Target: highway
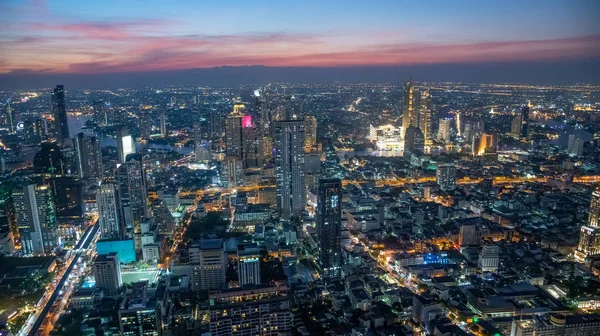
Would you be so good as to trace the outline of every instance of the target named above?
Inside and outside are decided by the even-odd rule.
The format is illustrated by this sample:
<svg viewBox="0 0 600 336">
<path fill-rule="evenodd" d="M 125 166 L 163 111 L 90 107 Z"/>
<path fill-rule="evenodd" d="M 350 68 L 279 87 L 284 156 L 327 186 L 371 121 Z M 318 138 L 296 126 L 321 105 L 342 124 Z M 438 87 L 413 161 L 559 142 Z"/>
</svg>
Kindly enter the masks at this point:
<svg viewBox="0 0 600 336">
<path fill-rule="evenodd" d="M 27 334 L 29 336 L 34 336 L 38 334 L 38 331 L 42 325 L 47 315 L 63 288 L 73 269 L 78 263 L 79 258 L 87 251 L 95 237 L 99 231 L 99 225 L 93 225 L 88 228 L 73 251 L 75 251 L 75 255 L 71 259 L 70 263 L 62 278 L 55 288 L 53 293 L 40 313 L 37 317 L 31 328 Z"/>
</svg>

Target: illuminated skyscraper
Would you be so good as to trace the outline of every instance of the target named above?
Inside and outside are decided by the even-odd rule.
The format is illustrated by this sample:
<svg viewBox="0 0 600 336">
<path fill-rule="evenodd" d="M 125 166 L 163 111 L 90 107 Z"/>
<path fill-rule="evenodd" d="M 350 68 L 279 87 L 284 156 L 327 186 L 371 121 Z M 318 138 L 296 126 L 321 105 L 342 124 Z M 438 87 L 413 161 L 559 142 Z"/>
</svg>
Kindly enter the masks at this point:
<svg viewBox="0 0 600 336">
<path fill-rule="evenodd" d="M 311 152 L 313 147 L 317 145 L 317 119 L 313 116 L 306 116 L 304 120 L 305 120 L 305 152 Z"/>
<path fill-rule="evenodd" d="M 117 193 L 117 190 L 114 183 L 102 183 L 96 195 L 96 199 L 98 210 L 98 224 L 100 225 L 101 239 L 125 239 L 125 227 L 120 198 Z"/>
<path fill-rule="evenodd" d="M 245 106 L 240 103 L 235 103 L 234 108 L 231 114 L 227 117 L 226 122 L 225 128 L 226 136 L 226 156 L 233 156 L 242 159 L 243 153 L 242 140 L 243 142 L 242 127 L 242 120 L 245 115 Z"/>
<path fill-rule="evenodd" d="M 87 136 L 83 133 L 79 133 L 73 138 L 75 154 L 76 172 L 78 177 L 83 178 L 96 178 L 100 179 L 103 178 L 104 171 L 102 161 L 102 157 L 99 142 L 96 137 L 91 137 Z"/>
<path fill-rule="evenodd" d="M 66 111 L 64 85 L 57 85 L 52 94 L 53 113 L 55 120 L 55 125 L 56 131 L 57 141 L 61 146 L 64 142 L 64 141 L 70 138 L 68 124 L 68 119 Z"/>
<path fill-rule="evenodd" d="M 117 143 L 117 156 L 118 162 L 125 162 L 127 155 L 131 154 L 136 153 L 135 143 L 133 138 L 129 130 L 126 126 L 118 126 L 116 131 Z"/>
<path fill-rule="evenodd" d="M 305 141 L 304 126 L 304 120 L 291 120 L 289 121 L 276 121 L 274 124 L 274 136 L 275 166 L 277 197 L 277 205 L 284 219 L 288 219 L 293 214 L 301 213 L 305 208 L 306 202 L 304 152 Z"/>
<path fill-rule="evenodd" d="M 456 167 L 453 165 L 446 164 L 448 165 L 441 165 L 437 167 L 436 172 L 436 182 L 440 187 L 441 190 L 448 191 L 456 189 Z"/>
<path fill-rule="evenodd" d="M 587 257 L 592 256 L 600 255 L 600 188 L 597 188 L 592 194 L 589 210 L 587 225 L 581 227 L 579 244 L 574 256 L 580 261 L 584 261 Z"/>
<path fill-rule="evenodd" d="M 126 159 L 125 162 L 118 166 L 117 173 L 118 192 L 121 199 L 121 205 L 124 211 L 124 217 L 127 229 L 133 230 L 133 236 L 136 250 L 141 251 L 141 225 L 142 219 L 148 217 L 146 179 L 141 155 L 137 154 L 129 154 Z"/>
<path fill-rule="evenodd" d="M 210 139 L 214 139 L 221 138 L 223 135 L 223 130 L 224 124 L 222 116 L 218 112 L 213 110 L 214 111 L 210 111 L 209 116 L 209 120 L 208 124 L 209 128 L 208 134 L 209 132 L 209 137 Z"/>
<path fill-rule="evenodd" d="M 490 153 L 497 153 L 498 139 L 497 134 L 483 133 L 480 136 L 475 138 L 473 148 L 473 156 L 479 156 Z"/>
<path fill-rule="evenodd" d="M 414 86 L 412 80 L 405 83 L 403 98 L 402 134 L 402 137 L 404 137 L 405 131 L 411 126 L 418 127 L 418 119 L 417 112 L 415 109 L 414 103 L 415 99 L 414 94 Z"/>
<path fill-rule="evenodd" d="M 426 142 L 432 139 L 431 126 L 431 119 L 432 109 L 431 100 L 431 96 L 428 90 L 423 89 L 420 92 L 419 106 L 418 104 L 419 112 L 418 111 L 419 119 L 419 128 L 421 129 L 424 138 Z"/>
<path fill-rule="evenodd" d="M 600 227 L 600 188 L 597 188 L 592 194 L 592 198 L 590 204 L 588 219 L 588 221 L 587 225 L 591 227 Z"/>
<path fill-rule="evenodd" d="M 522 116 L 521 117 L 521 114 L 518 115 L 512 119 L 511 128 L 511 136 L 517 139 L 519 139 L 521 135 Z"/>
<path fill-rule="evenodd" d="M 257 168 L 262 167 L 263 161 L 263 156 L 262 139 L 260 135 L 260 129 L 252 123 L 252 119 L 251 115 L 245 115 L 242 119 L 242 137 L 243 141 L 242 146 L 242 150 L 243 164 L 244 168 Z"/>
<path fill-rule="evenodd" d="M 8 98 L 4 106 L 4 114 L 0 120 L 1 121 L 3 126 L 8 129 L 9 133 L 13 134 L 16 130 L 15 120 L 13 112 L 14 112 L 11 106 L 11 98 Z"/>
<path fill-rule="evenodd" d="M 150 139 L 152 132 L 152 117 L 150 111 L 150 110 L 143 109 L 140 114 L 138 122 L 140 137 L 142 140 L 147 141 Z"/>
<path fill-rule="evenodd" d="M 520 138 L 523 139 L 527 139 L 529 135 L 529 120 L 530 104 L 527 104 L 529 105 L 523 107 L 521 110 L 521 119 Z"/>
<path fill-rule="evenodd" d="M 319 262 L 325 274 L 332 276 L 339 275 L 341 263 L 341 233 L 342 209 L 341 205 L 342 201 L 342 185 L 340 179 L 323 179 L 319 181 L 319 187 L 317 211 L 317 232 L 319 243 Z"/>
<path fill-rule="evenodd" d="M 15 209 L 15 218 L 21 240 L 23 255 L 43 254 L 51 252 L 57 246 L 56 229 L 57 218 L 55 205 L 50 187 L 47 185 L 39 185 L 32 184 L 21 187 L 15 188 L 12 195 Z"/>
<path fill-rule="evenodd" d="M 439 141 L 448 142 L 450 141 L 451 135 L 451 120 L 449 119 L 440 119 L 439 122 L 438 135 L 437 137 Z"/>
<path fill-rule="evenodd" d="M 220 170 L 221 184 L 226 188 L 234 188 L 242 185 L 243 183 L 242 179 L 243 169 L 243 165 L 241 160 L 234 156 L 226 156 L 221 162 L 221 172 Z"/>
<path fill-rule="evenodd" d="M 161 110 L 160 113 L 160 133 L 163 138 L 167 136 L 166 116 L 166 112 L 165 110 Z"/>
</svg>

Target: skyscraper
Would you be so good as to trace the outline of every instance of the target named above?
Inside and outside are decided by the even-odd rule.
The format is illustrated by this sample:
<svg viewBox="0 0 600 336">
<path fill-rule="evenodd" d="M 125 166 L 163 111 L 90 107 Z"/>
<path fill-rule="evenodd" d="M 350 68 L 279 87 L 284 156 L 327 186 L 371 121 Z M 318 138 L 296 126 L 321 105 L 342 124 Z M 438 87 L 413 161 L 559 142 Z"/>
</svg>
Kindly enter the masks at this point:
<svg viewBox="0 0 600 336">
<path fill-rule="evenodd" d="M 483 247 L 479 256 L 478 265 L 482 272 L 494 272 L 498 270 L 500 257 L 499 258 L 500 250 L 499 245 L 493 244 L 487 244 L 483 246 Z"/>
<path fill-rule="evenodd" d="M 57 85 L 52 94 L 52 101 L 53 113 L 55 121 L 57 141 L 61 146 L 64 142 L 64 141 L 70 138 L 68 125 L 68 121 L 65 102 L 65 94 L 63 85 Z"/>
<path fill-rule="evenodd" d="M 568 140 L 568 144 L 567 151 L 569 155 L 577 157 L 581 156 L 583 153 L 583 148 L 584 140 L 580 137 L 574 134 L 570 134 Z"/>
<path fill-rule="evenodd" d="M 417 112 L 414 105 L 415 98 L 414 93 L 414 85 L 411 79 L 410 81 L 406 82 L 405 84 L 403 96 L 403 106 L 402 113 L 403 111 L 402 120 L 402 137 L 404 137 L 405 131 L 411 126 L 418 127 L 418 119 Z"/>
<path fill-rule="evenodd" d="M 275 172 L 276 176 L 277 204 L 283 218 L 288 219 L 293 214 L 301 213 L 305 208 L 306 202 L 304 155 L 305 136 L 304 131 L 304 120 L 291 120 L 289 121 L 278 121 L 274 122 Z"/>
<path fill-rule="evenodd" d="M 120 267 L 120 263 L 117 252 L 113 252 L 105 255 L 98 255 L 93 263 L 92 267 L 96 285 L 97 288 L 102 288 L 105 296 L 113 296 L 118 295 L 122 284 L 122 280 Z"/>
<path fill-rule="evenodd" d="M 160 133 L 163 138 L 167 136 L 166 116 L 166 112 L 165 110 L 161 110 L 160 113 Z M 174 98 L 173 96 L 172 99 Z"/>
<path fill-rule="evenodd" d="M 259 128 L 252 123 L 251 115 L 247 115 L 242 118 L 242 135 L 243 143 L 242 150 L 243 164 L 244 168 L 262 168 L 264 152 L 262 146 L 263 143 Z"/>
<path fill-rule="evenodd" d="M 126 161 L 119 166 L 117 170 L 117 176 L 118 190 L 121 200 L 121 205 L 124 211 L 124 216 L 126 227 L 132 229 L 136 251 L 141 251 L 141 223 L 143 218 L 148 217 L 146 179 L 141 155 L 137 154 L 131 154 L 127 156 Z"/>
<path fill-rule="evenodd" d="M 522 107 L 521 112 L 521 116 L 520 121 L 521 119 L 520 138 L 523 139 L 527 139 L 529 135 L 529 121 L 530 103 L 526 106 Z"/>
<path fill-rule="evenodd" d="M 152 132 L 152 119 L 150 110 L 143 109 L 140 113 L 138 124 L 141 139 L 147 141 L 150 139 Z"/>
<path fill-rule="evenodd" d="M 317 119 L 313 116 L 305 116 L 305 152 L 311 152 L 313 147 L 317 145 Z"/>
<path fill-rule="evenodd" d="M 456 189 L 456 166 L 447 164 L 449 165 L 441 165 L 437 167 L 436 172 L 436 182 L 440 187 L 441 190 L 448 191 Z"/>
<path fill-rule="evenodd" d="M 482 133 L 481 135 L 475 138 L 473 146 L 473 156 L 479 156 L 490 153 L 496 153 L 498 144 L 498 138 L 496 134 L 486 133 Z"/>
<path fill-rule="evenodd" d="M 122 302 L 118 312 L 120 331 L 119 335 L 128 336 L 157 336 L 161 335 L 162 329 L 162 318 L 161 310 L 167 307 L 164 301 L 164 297 L 154 295 L 148 292 L 148 281 L 140 281 L 136 283 L 130 293 Z"/>
<path fill-rule="evenodd" d="M 106 104 L 103 100 L 97 100 L 93 102 L 93 105 L 94 119 L 98 125 L 103 126 L 109 125 L 112 121 L 114 121 L 109 118 L 108 108 Z"/>
<path fill-rule="evenodd" d="M 422 132 L 426 143 L 432 138 L 431 127 L 431 119 L 432 111 L 431 96 L 429 90 L 422 89 L 420 92 L 419 106 L 418 104 L 419 112 L 418 111 L 419 119 L 419 127 Z"/>
<path fill-rule="evenodd" d="M 451 129 L 451 120 L 446 118 L 447 119 L 440 119 L 439 122 L 438 135 L 437 137 L 439 141 L 447 142 L 450 141 Z"/>
<path fill-rule="evenodd" d="M 245 106 L 240 103 L 235 103 L 234 108 L 231 114 L 227 117 L 226 122 L 225 128 L 226 136 L 226 156 L 233 156 L 241 159 L 243 155 L 243 148 L 242 121 L 245 116 Z"/>
<path fill-rule="evenodd" d="M 519 139 L 521 136 L 522 116 L 523 115 L 519 114 L 517 116 L 512 119 L 511 128 L 511 136 L 517 139 Z"/>
<path fill-rule="evenodd" d="M 339 269 L 341 265 L 341 230 L 342 212 L 341 208 L 342 198 L 342 185 L 340 179 L 323 179 L 319 181 L 319 186 L 317 212 L 317 232 L 319 243 L 319 261 L 322 268 L 325 273 L 331 276 L 339 275 Z"/>
<path fill-rule="evenodd" d="M 424 153 L 424 147 L 425 139 L 421 129 L 411 126 L 405 131 L 404 144 L 404 153 Z"/>
<path fill-rule="evenodd" d="M 465 224 L 461 225 L 458 240 L 458 242 L 461 247 L 476 246 L 480 246 L 481 242 L 481 232 L 477 225 L 473 224 Z"/>
<path fill-rule="evenodd" d="M 241 285 L 253 284 L 256 285 L 261 283 L 260 260 L 260 252 L 258 246 L 255 244 L 246 244 L 242 245 L 238 245 L 238 270 L 240 286 Z"/>
<path fill-rule="evenodd" d="M 13 199 L 15 210 L 15 217 L 21 239 L 22 249 L 23 255 L 43 254 L 51 252 L 57 245 L 56 234 L 56 210 L 51 191 L 49 185 L 39 185 L 31 184 L 13 189 Z"/>
<path fill-rule="evenodd" d="M 104 172 L 99 141 L 94 137 L 87 136 L 83 133 L 79 133 L 73 138 L 75 154 L 76 171 L 79 178 L 95 178 L 102 179 Z"/>
<path fill-rule="evenodd" d="M 209 120 L 208 124 L 209 128 L 209 138 L 214 139 L 221 138 L 223 135 L 223 129 L 224 125 L 222 116 L 218 112 L 213 110 L 209 112 Z"/>
<path fill-rule="evenodd" d="M 96 195 L 96 199 L 99 217 L 98 218 L 98 224 L 100 225 L 101 235 L 101 239 L 124 239 L 125 228 L 123 215 L 119 197 L 114 183 L 106 182 L 101 185 Z"/>
<path fill-rule="evenodd" d="M 10 134 L 14 133 L 16 131 L 16 127 L 15 118 L 13 112 L 14 112 L 11 106 L 11 98 L 8 98 L 4 106 L 4 114 L 1 120 L 2 121 L 2 125 L 7 128 Z"/>
<path fill-rule="evenodd" d="M 226 188 L 234 188 L 242 185 L 242 181 L 243 165 L 241 160 L 234 156 L 226 156 L 221 162 L 221 169 L 220 173 L 222 186 Z"/>
<path fill-rule="evenodd" d="M 131 154 L 136 153 L 136 149 L 134 140 L 129 130 L 126 126 L 117 126 L 116 132 L 117 142 L 117 156 L 118 162 L 122 163 L 125 162 L 127 155 Z"/>
<path fill-rule="evenodd" d="M 591 227 L 600 227 L 600 188 L 596 188 L 596 189 L 592 194 L 591 202 L 590 203 L 588 219 L 587 225 Z"/>
<path fill-rule="evenodd" d="M 195 291 L 222 288 L 225 282 L 225 275 L 227 267 L 227 259 L 224 248 L 224 243 L 222 239 L 205 239 L 189 247 L 189 263 L 192 268 L 192 289 Z"/>
</svg>

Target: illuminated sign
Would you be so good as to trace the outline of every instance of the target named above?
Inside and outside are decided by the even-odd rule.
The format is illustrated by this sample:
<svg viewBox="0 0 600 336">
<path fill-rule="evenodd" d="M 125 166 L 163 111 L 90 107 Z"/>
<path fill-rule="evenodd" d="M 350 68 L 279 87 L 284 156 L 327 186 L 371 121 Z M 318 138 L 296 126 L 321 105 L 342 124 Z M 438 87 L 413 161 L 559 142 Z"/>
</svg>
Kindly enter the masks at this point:
<svg viewBox="0 0 600 336">
<path fill-rule="evenodd" d="M 244 115 L 242 119 L 242 127 L 247 128 L 249 128 L 253 126 L 252 123 L 252 116 L 250 115 Z"/>
</svg>

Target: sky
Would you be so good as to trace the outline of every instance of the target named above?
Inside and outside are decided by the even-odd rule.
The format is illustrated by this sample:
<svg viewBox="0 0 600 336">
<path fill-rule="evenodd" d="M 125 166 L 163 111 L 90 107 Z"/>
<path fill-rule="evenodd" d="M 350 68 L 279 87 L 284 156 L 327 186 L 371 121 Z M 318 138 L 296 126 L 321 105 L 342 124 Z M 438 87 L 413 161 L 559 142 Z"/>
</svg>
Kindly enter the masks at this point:
<svg viewBox="0 0 600 336">
<path fill-rule="evenodd" d="M 598 61 L 600 57 L 600 1 L 593 0 L 447 1 L 387 1 L 383 0 L 359 1 L 301 1 L 255 0 L 251 1 L 103 0 L 0 0 L 0 75 L 85 74 L 168 71 L 225 66 L 263 65 L 269 67 L 318 67 L 410 66 L 417 65 L 546 62 Z"/>
</svg>

